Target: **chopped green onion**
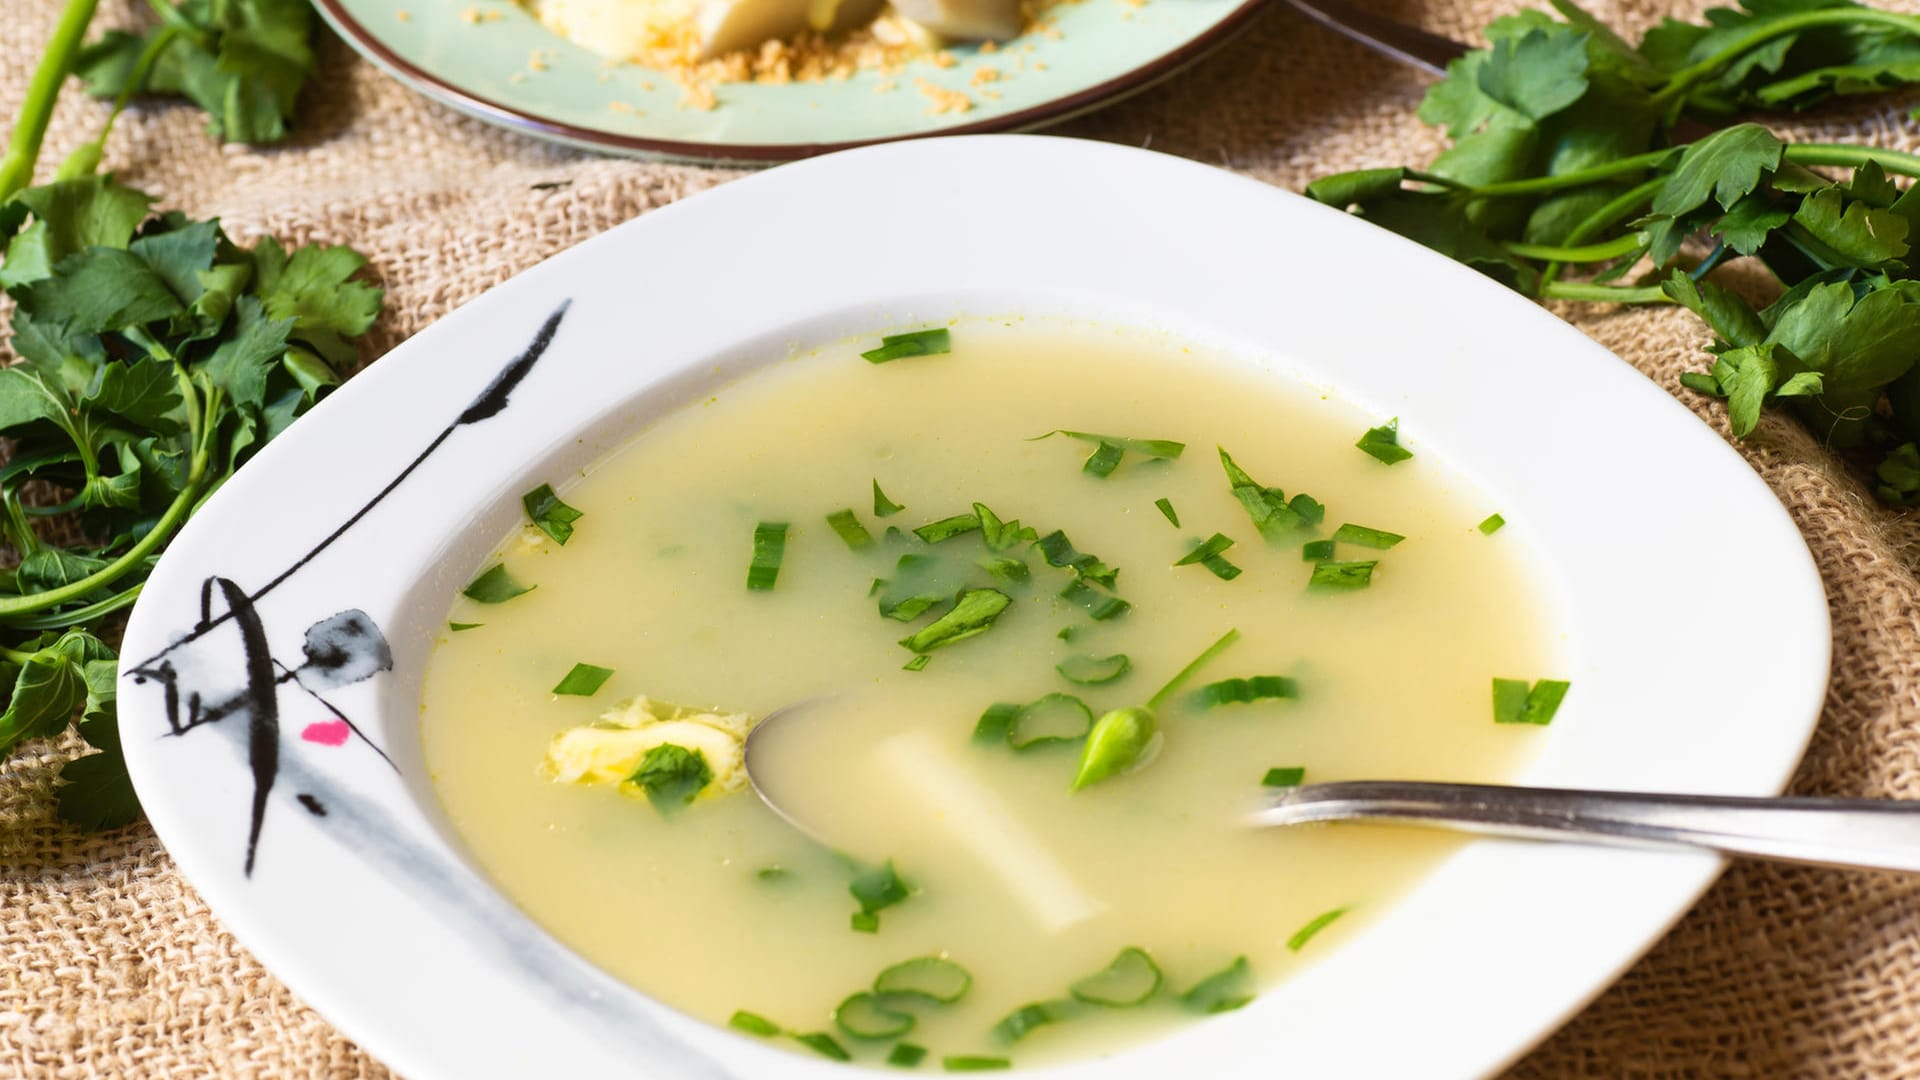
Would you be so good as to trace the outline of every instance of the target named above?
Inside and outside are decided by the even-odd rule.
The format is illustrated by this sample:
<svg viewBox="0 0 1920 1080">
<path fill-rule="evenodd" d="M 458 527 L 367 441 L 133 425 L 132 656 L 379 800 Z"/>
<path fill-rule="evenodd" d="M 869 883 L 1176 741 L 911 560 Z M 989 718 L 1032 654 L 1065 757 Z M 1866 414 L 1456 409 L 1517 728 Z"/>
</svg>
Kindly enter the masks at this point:
<svg viewBox="0 0 1920 1080">
<path fill-rule="evenodd" d="M 1366 588 L 1370 585 L 1371 574 L 1377 565 L 1378 561 L 1342 561 L 1330 560 L 1315 564 L 1309 583 L 1310 587 L 1350 590 Z"/>
<path fill-rule="evenodd" d="M 1297 686 L 1293 679 L 1281 676 L 1263 675 L 1246 678 L 1236 678 L 1209 683 L 1194 694 L 1194 704 L 1204 709 L 1230 704 L 1245 704 L 1267 699 L 1291 699 L 1297 697 Z"/>
<path fill-rule="evenodd" d="M 897 963 L 881 971 L 874 981 L 873 989 L 876 994 L 918 997 L 937 1004 L 951 1004 L 963 997 L 971 986 L 972 976 L 963 966 L 941 956 L 923 956 Z"/>
<path fill-rule="evenodd" d="M 877 933 L 879 926 L 879 919 L 877 914 L 866 912 L 855 912 L 850 915 L 850 929 L 856 932 L 872 934 Z"/>
<path fill-rule="evenodd" d="M 768 591 L 774 588 L 783 560 L 788 524 L 783 522 L 761 522 L 756 527 L 753 538 L 753 552 L 747 579 L 747 589 L 755 591 Z"/>
<path fill-rule="evenodd" d="M 1261 781 L 1262 785 L 1268 787 L 1296 787 L 1304 783 L 1305 767 L 1275 767 L 1268 770 Z"/>
<path fill-rule="evenodd" d="M 895 602 L 889 602 L 884 596 L 879 603 L 880 614 L 884 617 L 903 622 L 912 622 L 935 606 L 945 602 L 945 597 L 937 592 L 907 597 Z"/>
<path fill-rule="evenodd" d="M 1233 495 L 1239 501 L 1262 536 L 1271 543 L 1281 542 L 1299 530 L 1316 524 L 1324 515 L 1324 507 L 1309 496 L 1297 495 L 1290 505 L 1281 489 L 1264 487 L 1238 466 L 1224 448 L 1217 449 Z"/>
<path fill-rule="evenodd" d="M 910 894 L 910 887 L 896 872 L 892 860 L 888 859 L 879 867 L 866 869 L 857 874 L 849 884 L 849 891 L 860 904 L 861 911 L 855 914 L 854 929 L 873 933 L 878 927 L 877 912 L 906 901 Z M 865 920 L 867 927 L 860 925 Z"/>
<path fill-rule="evenodd" d="M 1092 727 L 1083 746 L 1077 771 L 1069 789 L 1076 791 L 1122 772 L 1133 771 L 1151 760 L 1159 743 L 1157 721 L 1151 709 L 1133 707 L 1108 711 Z"/>
<path fill-rule="evenodd" d="M 1088 655 L 1076 655 L 1068 658 L 1055 666 L 1058 673 L 1068 681 L 1082 685 L 1099 685 L 1114 681 L 1130 671 L 1130 660 L 1126 654 L 1115 654 L 1107 657 L 1095 657 Z"/>
<path fill-rule="evenodd" d="M 782 1034 L 782 1029 L 779 1025 L 760 1015 L 744 1010 L 737 1010 L 728 1021 L 729 1026 L 741 1031 L 761 1037 L 773 1037 Z"/>
<path fill-rule="evenodd" d="M 1354 444 L 1366 453 L 1387 465 L 1392 465 L 1413 457 L 1412 453 L 1399 445 L 1398 436 L 1398 422 L 1397 417 L 1385 424 L 1369 430 Z"/>
<path fill-rule="evenodd" d="M 987 555 L 977 559 L 976 564 L 987 571 L 995 580 L 1001 583 L 1011 585 L 1030 580 L 1031 572 L 1027 563 L 1020 559 L 1001 555 Z"/>
<path fill-rule="evenodd" d="M 932 658 L 929 654 L 921 654 L 912 658 L 903 666 L 903 670 L 917 672 L 925 669 Z"/>
<path fill-rule="evenodd" d="M 1319 562 L 1331 560 L 1335 557 L 1335 541 L 1330 539 L 1305 542 L 1302 547 L 1302 560 L 1307 561 Z"/>
<path fill-rule="evenodd" d="M 533 590 L 536 586 L 523 586 L 510 575 L 503 564 L 496 564 L 477 577 L 462 590 L 463 595 L 476 602 L 486 604 L 498 604 Z"/>
<path fill-rule="evenodd" d="M 1181 1003 L 1189 1010 L 1202 1015 L 1210 1015 L 1239 1009 L 1253 1000 L 1256 990 L 1247 958 L 1240 955 L 1226 968 L 1205 978 L 1180 996 Z"/>
<path fill-rule="evenodd" d="M 792 871 L 776 864 L 762 868 L 756 872 L 756 879 L 766 882 L 776 882 L 784 880 L 792 876 Z"/>
<path fill-rule="evenodd" d="M 828 524 L 850 549 L 856 551 L 872 546 L 875 541 L 850 507 L 828 514 L 826 519 Z"/>
<path fill-rule="evenodd" d="M 1077 551 L 1062 530 L 1056 530 L 1037 541 L 1043 556 L 1050 565 L 1059 568 L 1072 568 L 1079 578 L 1093 581 L 1109 589 L 1115 588 L 1118 570 L 1110 567 L 1094 556 Z"/>
<path fill-rule="evenodd" d="M 925 524 L 913 530 L 914 534 L 927 543 L 937 543 L 980 529 L 980 521 L 976 513 L 968 513 L 953 516 Z"/>
<path fill-rule="evenodd" d="M 1140 1005 L 1157 993 L 1164 979 L 1161 970 L 1145 950 L 1130 946 L 1121 950 L 1104 970 L 1074 982 L 1070 988 L 1071 995 L 1079 1001 L 1104 1007 L 1121 1008 Z"/>
<path fill-rule="evenodd" d="M 1025 750 L 1041 745 L 1076 741 L 1085 737 L 1093 726 L 1092 710 L 1076 696 L 1057 692 L 1048 694 L 1019 708 L 1006 730 L 1007 743 L 1015 750 Z"/>
<path fill-rule="evenodd" d="M 1177 441 L 1160 439 L 1138 439 L 1094 433 L 1058 429 L 1031 438 L 1026 441 L 1039 441 L 1058 435 L 1085 442 L 1117 447 L 1123 451 L 1138 453 L 1150 458 L 1162 460 L 1178 459 L 1184 451 L 1185 444 Z"/>
<path fill-rule="evenodd" d="M 1175 527 L 1179 527 L 1179 518 L 1169 499 L 1163 497 L 1156 500 L 1154 504 L 1168 521 Z"/>
<path fill-rule="evenodd" d="M 971 740 L 980 746 L 1008 742 L 1012 726 L 1022 708 L 1021 704 L 997 703 L 987 708 L 977 723 Z"/>
<path fill-rule="evenodd" d="M 640 764 L 625 782 L 641 787 L 652 805 L 663 814 L 671 814 L 691 803 L 713 778 L 713 773 L 701 750 L 663 743 L 649 749 Z"/>
<path fill-rule="evenodd" d="M 1083 608 L 1094 621 L 1106 621 L 1123 614 L 1132 608 L 1130 602 L 1113 595 L 1101 593 L 1076 578 L 1057 595 Z"/>
<path fill-rule="evenodd" d="M 1003 521 L 990 509 L 977 501 L 973 506 L 974 515 L 978 518 L 986 546 L 991 550 L 997 552 L 1005 551 L 1021 543 L 1034 541 L 1037 537 L 1037 531 L 1030 527 L 1022 526 L 1018 519 Z"/>
<path fill-rule="evenodd" d="M 1012 1068 L 1010 1059 L 1003 1057 L 963 1055 L 943 1057 L 942 1062 L 945 1070 L 951 1072 L 1001 1071 Z"/>
<path fill-rule="evenodd" d="M 1006 594 L 990 589 L 966 589 L 960 594 L 951 610 L 915 633 L 898 642 L 915 653 L 924 653 L 984 633 L 1012 602 Z"/>
<path fill-rule="evenodd" d="M 471 623 L 449 622 L 448 627 L 451 632 L 461 632 L 483 626 L 485 624 L 477 623 Z"/>
<path fill-rule="evenodd" d="M 1501 529 L 1505 524 L 1505 519 L 1500 513 L 1494 513 L 1478 524 L 1477 529 L 1484 535 L 1491 535 Z"/>
<path fill-rule="evenodd" d="M 862 358 L 875 365 L 899 359 L 949 353 L 951 349 L 950 332 L 945 327 L 899 334 L 883 336 L 880 347 L 860 353 Z"/>
<path fill-rule="evenodd" d="M 1184 556 L 1174 562 L 1173 566 L 1182 566 L 1202 562 L 1217 556 L 1234 545 L 1235 541 L 1221 533 L 1216 532 L 1206 540 L 1199 543 Z"/>
<path fill-rule="evenodd" d="M 555 695 L 589 697 L 596 693 L 614 673 L 614 670 L 584 663 L 576 663 L 551 692 Z"/>
<path fill-rule="evenodd" d="M 1071 1019 L 1078 1010 L 1076 1002 L 1069 1000 L 1057 1000 L 1027 1004 L 1014 1010 L 998 1022 L 992 1029 L 992 1036 L 1003 1044 L 1016 1042 L 1037 1028 Z"/>
<path fill-rule="evenodd" d="M 523 495 L 523 506 L 531 522 L 558 543 L 564 546 L 574 531 L 573 522 L 582 517 L 583 513 L 560 500 L 549 483 L 541 486 Z"/>
<path fill-rule="evenodd" d="M 1340 526 L 1332 537 L 1334 541 L 1383 550 L 1391 548 L 1406 538 L 1403 535 L 1348 523 Z"/>
<path fill-rule="evenodd" d="M 1081 628 L 1074 625 L 1068 625 L 1061 628 L 1055 635 L 1059 640 L 1070 642 L 1077 636 Z"/>
<path fill-rule="evenodd" d="M 906 509 L 903 505 L 895 503 L 886 496 L 875 478 L 872 482 L 873 510 L 876 517 L 885 518 Z"/>
<path fill-rule="evenodd" d="M 791 1033 L 793 1039 L 822 1055 L 836 1061 L 847 1062 L 852 1060 L 851 1054 L 829 1035 L 823 1032 L 803 1033 Z"/>
<path fill-rule="evenodd" d="M 885 1060 L 887 1064 L 903 1068 L 913 1068 L 918 1066 L 928 1053 L 927 1048 L 914 1044 L 902 1042 L 893 1047 Z"/>
<path fill-rule="evenodd" d="M 1570 686 L 1569 682 L 1557 680 L 1539 680 L 1530 686 L 1523 680 L 1494 678 L 1493 683 L 1493 698 L 1494 718 L 1496 723 L 1546 725 L 1551 722 Z"/>
<path fill-rule="evenodd" d="M 1241 568 L 1221 556 L 1216 555 L 1208 558 L 1201 564 L 1218 578 L 1224 581 L 1229 581 L 1238 577 L 1242 572 Z"/>
<path fill-rule="evenodd" d="M 1083 464 L 1083 471 L 1099 478 L 1107 478 L 1118 467 L 1124 456 L 1124 449 L 1118 444 L 1102 440 Z"/>
<path fill-rule="evenodd" d="M 1299 952 L 1307 943 L 1312 938 L 1327 926 L 1346 913 L 1349 909 L 1343 906 L 1320 914 L 1299 929 L 1287 940 L 1286 947 L 1292 952 Z"/>
<path fill-rule="evenodd" d="M 835 1009 L 832 1015 L 833 1022 L 844 1033 L 855 1038 L 872 1040 L 896 1038 L 905 1034 L 916 1025 L 916 1016 L 890 1009 L 873 993 L 863 991 L 847 997 Z"/>
<path fill-rule="evenodd" d="M 1156 710 L 1202 667 L 1235 642 L 1239 636 L 1237 629 L 1230 629 L 1179 672 L 1147 701 L 1147 708 Z"/>
</svg>

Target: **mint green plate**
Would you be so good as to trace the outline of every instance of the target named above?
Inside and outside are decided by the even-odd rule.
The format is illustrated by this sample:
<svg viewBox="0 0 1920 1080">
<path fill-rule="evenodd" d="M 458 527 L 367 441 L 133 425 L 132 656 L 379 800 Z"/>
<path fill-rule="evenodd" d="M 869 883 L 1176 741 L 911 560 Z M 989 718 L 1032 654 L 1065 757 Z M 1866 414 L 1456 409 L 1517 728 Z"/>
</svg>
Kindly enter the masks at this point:
<svg viewBox="0 0 1920 1080">
<path fill-rule="evenodd" d="M 555 36 L 509 0 L 315 0 L 326 21 L 360 52 L 414 90 L 472 116 L 532 135 L 589 149 L 640 156 L 743 162 L 785 160 L 870 143 L 929 135 L 1031 129 L 1089 111 L 1174 73 L 1220 43 L 1258 8 L 1261 0 L 1148 0 L 1136 8 L 1124 0 L 1076 0 L 1048 12 L 1059 36 L 1026 35 L 989 54 L 970 46 L 951 49 L 959 63 L 944 69 L 922 59 L 887 79 L 896 87 L 882 91 L 883 76 L 867 71 L 844 81 L 771 85 L 739 83 L 715 85 L 720 107 L 709 111 L 681 108 L 679 86 L 657 71 L 631 65 L 608 67 L 599 56 Z M 931 115 L 929 101 L 914 85 L 919 78 L 969 95 L 974 106 L 963 114 Z M 971 84 L 981 67 L 995 67 L 1004 78 L 983 88 Z M 543 70 L 531 66 L 537 51 Z"/>
</svg>

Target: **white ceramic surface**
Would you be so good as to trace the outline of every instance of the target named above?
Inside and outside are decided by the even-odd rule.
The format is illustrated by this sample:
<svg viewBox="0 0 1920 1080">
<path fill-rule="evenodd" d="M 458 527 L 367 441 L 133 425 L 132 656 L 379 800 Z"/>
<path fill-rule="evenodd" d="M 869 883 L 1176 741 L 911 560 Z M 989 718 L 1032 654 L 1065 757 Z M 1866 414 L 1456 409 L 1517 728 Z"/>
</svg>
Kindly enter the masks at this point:
<svg viewBox="0 0 1920 1080">
<path fill-rule="evenodd" d="M 127 758 L 150 818 L 173 856 L 226 925 L 300 996 L 412 1080 L 545 1076 L 833 1077 L 845 1069 L 690 1020 L 613 981 L 556 943 L 494 892 L 451 839 L 426 776 L 416 727 L 421 666 L 455 589 L 518 516 L 521 491 L 596 458 L 652 416 L 799 346 L 970 314 L 1062 315 L 1165 330 L 1321 385 L 1381 416 L 1400 415 L 1406 444 L 1467 471 L 1538 548 L 1565 613 L 1574 687 L 1526 783 L 1754 795 L 1779 791 L 1802 751 L 1824 694 L 1830 636 L 1822 588 L 1803 541 L 1763 484 L 1715 434 L 1624 362 L 1494 282 L 1362 222 L 1245 178 L 1137 149 L 1038 137 L 990 136 L 893 144 L 787 165 L 656 211 L 540 265 L 445 318 L 351 381 L 246 467 L 181 534 L 147 585 L 126 635 L 120 705 Z M 1720 868 L 1713 857 L 1480 841 L 1455 857 L 1366 933 L 1246 1008 L 1113 1058 L 1046 1073 L 1064 1080 L 1168 1077 L 1471 1077 L 1499 1068 L 1600 990 L 1686 909 Z M 927 221 L 927 241 L 895 252 L 849 233 L 845 221 Z M 364 733 L 336 748 L 301 737 L 312 724 L 338 725 L 332 707 Z"/>
</svg>

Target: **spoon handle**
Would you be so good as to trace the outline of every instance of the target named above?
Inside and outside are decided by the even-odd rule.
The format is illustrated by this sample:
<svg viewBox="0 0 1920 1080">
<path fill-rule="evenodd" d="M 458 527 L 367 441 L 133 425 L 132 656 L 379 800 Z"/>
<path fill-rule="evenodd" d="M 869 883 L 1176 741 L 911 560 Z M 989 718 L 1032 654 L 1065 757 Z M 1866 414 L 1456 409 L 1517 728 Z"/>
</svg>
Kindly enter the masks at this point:
<svg viewBox="0 0 1920 1080">
<path fill-rule="evenodd" d="M 1304 16 L 1368 48 L 1437 76 L 1445 76 L 1447 64 L 1467 52 L 1467 45 L 1365 10 L 1342 0 L 1283 0 L 1291 7 Z"/>
<path fill-rule="evenodd" d="M 1510 837 L 1581 841 L 1621 846 L 1698 848 L 1747 857 L 1835 867 L 1920 872 L 1920 802 L 1815 798 L 1767 798 L 1680 795 L 1400 781 L 1355 781 L 1305 785 L 1279 792 L 1253 816 L 1253 825 L 1274 826 L 1346 820 L 1380 820 L 1436 826 Z"/>
</svg>

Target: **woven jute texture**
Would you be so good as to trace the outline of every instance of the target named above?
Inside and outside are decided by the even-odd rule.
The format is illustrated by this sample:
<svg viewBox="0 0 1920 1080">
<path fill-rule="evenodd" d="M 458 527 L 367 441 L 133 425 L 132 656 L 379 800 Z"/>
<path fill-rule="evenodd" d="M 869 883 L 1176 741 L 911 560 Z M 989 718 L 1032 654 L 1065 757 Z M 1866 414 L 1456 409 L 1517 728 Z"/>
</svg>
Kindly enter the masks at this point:
<svg viewBox="0 0 1920 1080">
<path fill-rule="evenodd" d="M 235 236 L 350 243 L 368 255 L 389 302 L 368 354 L 377 354 L 516 272 L 627 219 L 734 177 L 733 171 L 593 158 L 496 131 L 413 97 L 329 38 L 290 144 L 266 151 L 214 145 L 187 107 L 145 107 L 121 121 L 108 156 L 121 178 L 196 216 L 220 215 Z M 52 815 L 54 771 L 78 747 L 70 740 L 33 745 L 0 766 L 0 1077 L 383 1077 L 388 1071 L 298 1001 L 222 929 L 143 824 L 99 836 L 68 832 Z M 1740 864 L 1626 977 L 1516 1067 L 1518 1077 L 1920 1077 L 1920 886 L 1889 876 Z M 1828 589 L 1835 633 L 1833 680 L 1819 728 L 1793 790 L 1805 794 L 1920 798 L 1920 524 L 1876 507 L 1863 487 L 1802 427 L 1772 416 L 1739 448 L 1786 506 L 1810 543 Z M 1230 45 L 1177 79 L 1063 129 L 1065 133 L 1143 146 L 1223 166 L 1295 190 L 1321 172 L 1428 160 L 1441 141 L 1412 116 L 1424 81 L 1275 7 Z M 1676 395 L 1678 372 L 1699 365 L 1705 334 L 1684 312 L 1582 309 L 1559 312 Z M 9 124 L 58 10 L 58 0 L 8 0 L 0 12 L 0 127 Z M 1793 134 L 1916 149 L 1920 132 L 1899 100 L 1836 107 L 1782 128 Z M 1513 0 L 1375 0 L 1389 13 L 1462 38 L 1513 6 Z M 102 108 L 69 90 L 49 135 L 49 163 L 93 130 Z M 1632 0 L 1592 5 L 1613 26 L 1634 34 L 1689 0 Z M 1675 555 L 1711 573 L 1712 558 L 1675 537 Z M 107 0 L 101 23 L 133 20 L 123 0 Z M 1605 418 L 1573 415 L 1568 426 L 1600 437 Z M 1723 433 L 1722 414 L 1682 396 Z M 1578 402 L 1542 401 L 1541 407 L 1578 411 Z"/>
</svg>

